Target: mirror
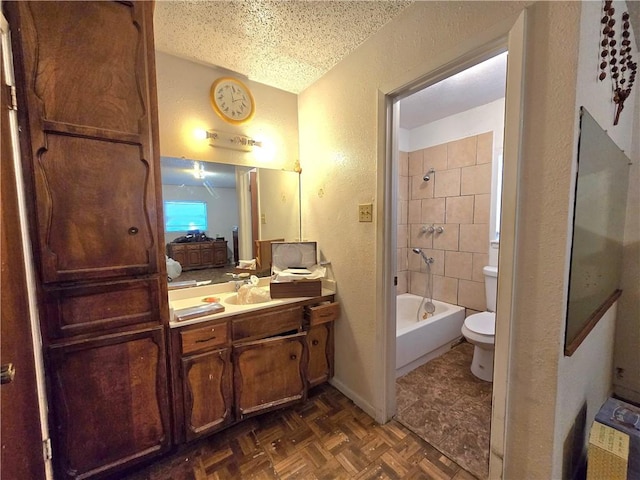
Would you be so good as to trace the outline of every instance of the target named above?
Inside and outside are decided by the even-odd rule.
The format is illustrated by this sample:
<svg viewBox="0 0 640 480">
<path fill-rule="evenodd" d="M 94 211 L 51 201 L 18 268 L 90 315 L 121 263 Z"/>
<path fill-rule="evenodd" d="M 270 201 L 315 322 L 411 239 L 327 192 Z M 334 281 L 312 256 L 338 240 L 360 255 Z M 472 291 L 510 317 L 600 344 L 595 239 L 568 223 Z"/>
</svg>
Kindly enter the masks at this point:
<svg viewBox="0 0 640 480">
<path fill-rule="evenodd" d="M 257 267 L 253 273 L 259 276 L 269 276 L 270 267 L 266 253 L 256 249 L 262 244 L 270 252 L 269 240 L 294 241 L 300 239 L 300 215 L 299 176 L 297 172 L 234 165 L 171 157 L 161 157 L 161 169 L 165 222 L 165 240 L 167 247 L 169 277 L 177 270 L 170 263 L 177 260 L 182 271 L 179 276 L 171 277 L 174 282 L 192 281 L 210 281 L 214 283 L 229 281 L 231 272 L 250 271 L 236 268 L 238 262 L 256 260 Z"/>
<path fill-rule="evenodd" d="M 624 231 L 630 160 L 587 111 L 583 106 L 581 113 L 575 204 L 565 342 L 565 355 L 572 354 L 607 310 L 620 295 L 619 287 L 622 269 L 622 251 Z"/>
</svg>

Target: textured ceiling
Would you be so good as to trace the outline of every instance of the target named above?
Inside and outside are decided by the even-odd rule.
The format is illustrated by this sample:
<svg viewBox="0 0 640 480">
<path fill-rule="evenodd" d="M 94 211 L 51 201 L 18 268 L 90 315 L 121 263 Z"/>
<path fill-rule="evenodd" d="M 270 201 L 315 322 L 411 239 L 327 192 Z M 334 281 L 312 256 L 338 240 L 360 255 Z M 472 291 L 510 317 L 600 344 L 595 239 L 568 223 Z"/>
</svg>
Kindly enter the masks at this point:
<svg viewBox="0 0 640 480">
<path fill-rule="evenodd" d="M 294 93 L 299 93 L 325 73 L 409 5 L 413 1 L 370 0 L 364 1 L 309 1 L 259 0 L 208 1 L 204 0 L 161 0 L 156 3 L 154 22 L 156 49 L 201 63 L 221 67 L 260 83 Z M 404 99 L 401 104 L 400 127 L 409 129 L 492 101 L 504 95 L 504 56 L 495 62 L 488 62 L 477 74 L 464 76 L 466 83 L 455 76 Z M 640 36 L 640 1 L 627 1 L 637 44 Z"/>
<path fill-rule="evenodd" d="M 308 1 L 236 0 L 230 1 L 160 1 L 156 3 L 154 19 L 156 49 L 176 56 L 227 69 L 260 83 L 298 94 L 330 69 L 411 3 L 411 1 Z"/>
</svg>

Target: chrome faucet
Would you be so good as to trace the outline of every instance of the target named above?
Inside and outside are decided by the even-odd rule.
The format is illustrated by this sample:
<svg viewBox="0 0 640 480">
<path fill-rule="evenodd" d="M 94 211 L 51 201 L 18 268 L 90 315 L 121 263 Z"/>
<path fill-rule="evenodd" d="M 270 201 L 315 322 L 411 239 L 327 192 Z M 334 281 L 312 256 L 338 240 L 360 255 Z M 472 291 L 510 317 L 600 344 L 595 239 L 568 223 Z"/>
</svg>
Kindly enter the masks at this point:
<svg viewBox="0 0 640 480">
<path fill-rule="evenodd" d="M 242 286 L 246 284 L 250 284 L 251 282 L 249 277 L 241 278 L 241 274 L 232 273 L 232 280 L 231 280 L 234 284 L 235 292 L 239 292 L 238 291 Z M 248 274 L 243 274 L 246 275 Z"/>
</svg>

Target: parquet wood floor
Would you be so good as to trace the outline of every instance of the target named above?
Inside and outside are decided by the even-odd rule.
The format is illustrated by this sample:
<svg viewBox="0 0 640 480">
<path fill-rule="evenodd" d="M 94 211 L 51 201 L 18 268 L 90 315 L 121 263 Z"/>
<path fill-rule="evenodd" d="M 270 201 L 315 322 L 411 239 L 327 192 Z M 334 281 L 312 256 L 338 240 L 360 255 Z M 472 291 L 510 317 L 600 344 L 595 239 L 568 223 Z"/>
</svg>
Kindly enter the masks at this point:
<svg viewBox="0 0 640 480">
<path fill-rule="evenodd" d="M 393 479 L 476 480 L 473 476 L 396 421 L 381 426 L 332 386 L 324 385 L 313 389 L 305 403 L 253 418 L 212 436 L 181 448 L 179 451 L 136 472 L 119 478 L 126 480 L 174 480 L 279 479 L 284 480 Z"/>
</svg>

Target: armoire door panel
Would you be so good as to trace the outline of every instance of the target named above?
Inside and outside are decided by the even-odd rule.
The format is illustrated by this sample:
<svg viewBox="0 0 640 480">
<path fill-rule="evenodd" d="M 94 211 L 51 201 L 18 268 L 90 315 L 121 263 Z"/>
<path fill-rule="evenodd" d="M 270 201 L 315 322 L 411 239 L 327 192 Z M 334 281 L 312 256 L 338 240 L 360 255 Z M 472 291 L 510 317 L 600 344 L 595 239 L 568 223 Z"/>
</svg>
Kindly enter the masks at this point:
<svg viewBox="0 0 640 480">
<path fill-rule="evenodd" d="M 150 273 L 156 270 L 153 233 L 156 226 L 152 224 L 154 217 L 149 210 L 155 205 L 155 199 L 145 187 L 150 181 L 149 163 L 140 158 L 140 146 L 69 136 L 47 135 L 47 149 L 42 151 L 38 158 L 37 177 L 38 215 L 44 278 L 46 282 L 86 279 L 131 274 Z M 73 181 L 73 188 L 69 188 L 68 183 Z"/>
<path fill-rule="evenodd" d="M 20 110 L 24 134 L 25 179 L 32 194 L 38 252 L 34 257 L 40 265 L 43 284 L 155 273 L 163 269 L 158 247 L 162 218 L 157 143 L 152 134 L 157 127 L 153 49 L 152 7 L 142 2 L 46 2 L 16 2 L 8 7 L 15 30 L 16 74 L 24 88 L 18 91 L 19 101 L 27 107 Z"/>
<path fill-rule="evenodd" d="M 98 475 L 103 471 L 115 471 L 161 453 L 170 447 L 170 437 L 167 380 L 163 329 L 159 327 L 125 334 L 109 335 L 89 340 L 71 342 L 54 346 L 49 349 L 53 408 L 54 442 L 53 449 L 56 455 L 59 478 L 84 478 Z"/>
<path fill-rule="evenodd" d="M 32 47 L 38 54 L 28 57 L 27 69 L 30 74 L 34 92 L 41 105 L 41 119 L 131 133 L 140 133 L 140 120 L 146 115 L 145 107 L 147 90 L 144 78 L 136 74 L 145 70 L 139 66 L 144 63 L 143 50 L 139 47 L 143 42 L 142 22 L 137 9 L 125 2 L 26 2 L 25 28 L 34 28 L 38 33 L 32 40 Z"/>
</svg>

